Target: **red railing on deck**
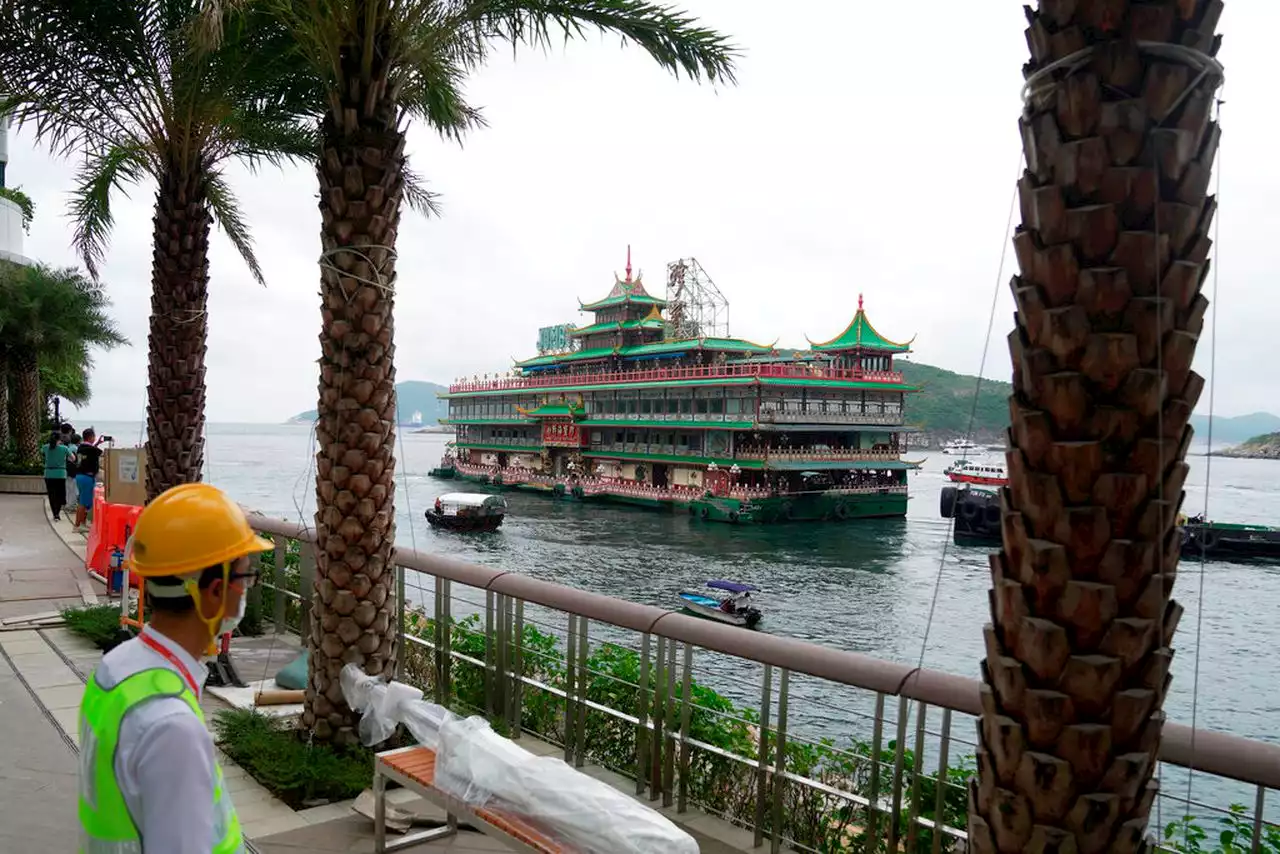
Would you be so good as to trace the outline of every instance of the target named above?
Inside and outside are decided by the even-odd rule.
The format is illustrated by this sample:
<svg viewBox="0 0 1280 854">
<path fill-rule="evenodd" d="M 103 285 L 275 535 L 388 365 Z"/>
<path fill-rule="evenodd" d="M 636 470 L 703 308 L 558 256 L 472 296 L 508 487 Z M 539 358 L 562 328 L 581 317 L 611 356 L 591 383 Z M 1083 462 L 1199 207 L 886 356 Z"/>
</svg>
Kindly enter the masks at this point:
<svg viewBox="0 0 1280 854">
<path fill-rule="evenodd" d="M 903 374 L 897 371 L 873 371 L 837 368 L 819 368 L 807 364 L 736 364 L 642 369 L 619 372 L 599 372 L 542 376 L 523 376 L 473 380 L 459 380 L 449 386 L 449 393 L 533 389 L 552 387 L 626 383 L 659 382 L 702 379 L 759 378 L 820 379 L 898 384 L 903 383 Z"/>
</svg>

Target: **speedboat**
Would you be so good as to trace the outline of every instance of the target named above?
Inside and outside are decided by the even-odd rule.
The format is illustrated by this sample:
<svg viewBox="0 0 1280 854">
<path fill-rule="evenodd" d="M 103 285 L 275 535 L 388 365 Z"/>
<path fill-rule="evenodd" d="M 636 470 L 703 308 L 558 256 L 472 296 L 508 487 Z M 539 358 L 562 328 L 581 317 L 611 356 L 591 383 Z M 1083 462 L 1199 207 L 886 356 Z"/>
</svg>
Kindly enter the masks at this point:
<svg viewBox="0 0 1280 854">
<path fill-rule="evenodd" d="M 962 438 L 946 442 L 941 449 L 943 454 L 948 455 L 958 455 L 962 456 L 973 453 L 982 453 L 982 447 L 967 439 Z"/>
<path fill-rule="evenodd" d="M 750 593 L 759 591 L 758 587 L 748 584 L 722 580 L 709 580 L 705 586 L 712 592 L 686 591 L 679 593 L 680 604 L 683 609 L 693 615 L 729 624 L 751 628 L 757 625 L 762 617 L 762 612 L 751 604 Z"/>
<path fill-rule="evenodd" d="M 504 519 L 507 506 L 506 500 L 501 495 L 477 493 L 449 493 L 438 497 L 433 508 L 426 511 L 424 515 L 431 526 L 449 530 L 491 532 L 500 527 Z"/>
</svg>

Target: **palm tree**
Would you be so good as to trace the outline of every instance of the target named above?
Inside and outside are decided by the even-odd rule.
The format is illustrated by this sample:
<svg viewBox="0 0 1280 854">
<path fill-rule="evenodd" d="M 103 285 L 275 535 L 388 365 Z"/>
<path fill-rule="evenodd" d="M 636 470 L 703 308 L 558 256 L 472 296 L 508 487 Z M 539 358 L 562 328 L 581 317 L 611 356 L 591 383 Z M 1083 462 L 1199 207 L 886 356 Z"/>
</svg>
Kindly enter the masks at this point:
<svg viewBox="0 0 1280 854">
<path fill-rule="evenodd" d="M 251 13 L 220 21 L 221 39 L 209 45 L 199 31 L 208 14 L 199 0 L 139 0 L 105 3 L 94 0 L 26 0 L 5 5 L 0 15 L 0 43 L 19 47 L 0 51 L 0 73 L 15 120 L 34 124 L 37 137 L 61 154 L 77 154 L 84 159 L 72 198 L 73 241 L 95 279 L 113 228 L 111 197 L 115 191 L 148 178 L 156 182 L 148 374 L 147 489 L 149 498 L 176 484 L 201 479 L 203 463 L 209 232 L 215 220 L 242 255 L 256 281 L 263 281 L 246 223 L 225 176 L 224 165 L 234 159 L 255 167 L 290 158 L 315 158 L 315 121 L 320 93 L 286 32 L 266 18 Z"/>
<path fill-rule="evenodd" d="M 0 261 L 0 320 L 8 364 L 13 370 L 14 392 L 12 411 L 18 458 L 23 463 L 34 463 L 39 457 L 41 419 L 46 410 L 46 398 L 41 389 L 40 365 L 64 366 L 87 355 L 90 347 L 109 349 L 128 342 L 120 334 L 108 313 L 110 302 L 102 286 L 72 268 L 55 269 L 44 265 L 26 266 Z"/>
<path fill-rule="evenodd" d="M 1019 185 L 1023 224 L 1013 239 L 1021 272 L 1012 282 L 1018 312 L 1010 341 L 1013 381 L 1002 551 L 992 559 L 991 624 L 986 627 L 977 779 L 971 790 L 969 846 L 976 853 L 1033 851 L 1124 852 L 1147 850 L 1146 832 L 1172 652 L 1170 645 L 1181 609 L 1170 599 L 1180 550 L 1176 521 L 1187 470 L 1188 419 L 1204 383 L 1190 368 L 1207 306 L 1202 290 L 1215 203 L 1206 193 L 1220 132 L 1211 115 L 1222 70 L 1213 59 L 1220 2 L 1044 2 L 1028 13 L 1027 99 L 1021 122 L 1027 168 Z"/>
<path fill-rule="evenodd" d="M 313 625 L 309 628 L 310 674 L 303 723 L 318 739 L 352 739 L 352 717 L 342 698 L 338 675 L 345 660 L 359 660 L 370 674 L 386 674 L 395 664 L 394 523 L 394 450 L 396 419 L 393 309 L 396 284 L 396 241 L 402 201 L 422 203 L 426 198 L 405 172 L 405 119 L 418 118 L 446 137 L 458 138 L 481 120 L 460 94 L 465 75 L 482 64 L 495 44 L 549 46 L 554 36 L 579 37 L 592 30 L 614 33 L 645 50 L 661 67 L 699 79 L 731 81 L 735 51 L 725 38 L 672 8 L 639 0 L 408 0 L 392 3 L 375 0 L 244 0 L 249 5 L 269 8 L 285 23 L 325 84 L 326 96 L 317 173 L 320 185 L 322 350 L 317 425 L 317 514 L 318 567 Z"/>
</svg>

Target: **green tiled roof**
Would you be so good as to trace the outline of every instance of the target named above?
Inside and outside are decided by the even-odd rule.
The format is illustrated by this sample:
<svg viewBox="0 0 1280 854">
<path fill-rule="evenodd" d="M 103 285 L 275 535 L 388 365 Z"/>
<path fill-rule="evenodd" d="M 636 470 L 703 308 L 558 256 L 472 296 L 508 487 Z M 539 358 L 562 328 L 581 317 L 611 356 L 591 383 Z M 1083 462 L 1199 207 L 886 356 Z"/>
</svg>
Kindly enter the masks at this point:
<svg viewBox="0 0 1280 854">
<path fill-rule="evenodd" d="M 585 349 L 570 353 L 537 357 L 516 363 L 517 367 L 531 367 L 612 357 L 633 358 L 698 349 L 751 353 L 766 353 L 771 351 L 771 347 L 739 339 L 725 338 L 702 338 L 659 342 L 615 348 L 602 347 Z"/>
<path fill-rule="evenodd" d="M 858 309 L 852 321 L 839 335 L 825 342 L 818 343 L 808 340 L 814 350 L 823 351 L 834 351 L 856 349 L 901 353 L 910 351 L 910 341 L 903 343 L 891 341 L 876 331 L 867 318 L 862 305 L 862 298 L 860 294 Z"/>
<path fill-rule="evenodd" d="M 526 410 L 520 410 L 523 414 L 531 418 L 562 417 L 572 417 L 577 418 L 585 415 L 585 410 L 581 405 L 565 404 L 543 404 L 532 409 Z"/>
<path fill-rule="evenodd" d="M 646 318 L 638 320 L 596 323 L 583 327 L 577 327 L 570 330 L 571 335 L 578 336 L 622 330 L 647 329 L 661 329 L 665 327 L 662 320 Z"/>
<path fill-rule="evenodd" d="M 640 278 L 632 280 L 630 276 L 630 267 L 628 266 L 626 280 L 615 277 L 615 284 L 605 298 L 589 304 L 580 304 L 582 311 L 594 311 L 625 304 L 649 305 L 661 307 L 666 306 L 666 301 L 652 296 L 647 292 Z"/>
</svg>

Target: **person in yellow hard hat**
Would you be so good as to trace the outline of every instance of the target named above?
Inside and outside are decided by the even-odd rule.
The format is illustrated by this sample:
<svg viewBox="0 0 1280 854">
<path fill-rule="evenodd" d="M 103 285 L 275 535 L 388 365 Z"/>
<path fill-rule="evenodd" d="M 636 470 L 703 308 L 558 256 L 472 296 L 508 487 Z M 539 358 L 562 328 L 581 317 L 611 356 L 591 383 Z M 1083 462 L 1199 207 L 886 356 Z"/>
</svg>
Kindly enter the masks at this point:
<svg viewBox="0 0 1280 854">
<path fill-rule="evenodd" d="M 199 703 L 208 669 L 200 662 L 215 637 L 234 628 L 244 614 L 246 590 L 257 581 L 249 556 L 272 549 L 272 543 L 255 535 L 240 507 L 214 486 L 196 483 L 173 487 L 159 496 L 140 513 L 127 551 L 126 566 L 143 581 L 152 619 L 139 635 L 108 652 L 87 683 L 79 714 L 81 854 L 234 854 L 245 850 L 240 825 L 224 785 Z"/>
</svg>

